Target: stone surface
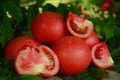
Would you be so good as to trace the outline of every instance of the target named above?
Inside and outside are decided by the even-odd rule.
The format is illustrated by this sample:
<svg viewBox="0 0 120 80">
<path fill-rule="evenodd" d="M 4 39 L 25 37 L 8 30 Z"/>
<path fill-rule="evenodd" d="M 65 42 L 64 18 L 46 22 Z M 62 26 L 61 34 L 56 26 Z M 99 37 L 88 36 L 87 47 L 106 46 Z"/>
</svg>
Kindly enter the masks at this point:
<svg viewBox="0 0 120 80">
<path fill-rule="evenodd" d="M 115 72 L 110 70 L 107 70 L 108 74 L 108 77 L 101 80 L 120 80 L 120 73 Z M 51 77 L 44 80 L 77 80 L 72 76 L 61 76 L 63 77 L 53 76 L 55 77 Z"/>
<path fill-rule="evenodd" d="M 118 73 L 113 71 L 107 70 L 108 74 L 108 77 L 101 80 L 120 80 L 120 73 Z"/>
</svg>

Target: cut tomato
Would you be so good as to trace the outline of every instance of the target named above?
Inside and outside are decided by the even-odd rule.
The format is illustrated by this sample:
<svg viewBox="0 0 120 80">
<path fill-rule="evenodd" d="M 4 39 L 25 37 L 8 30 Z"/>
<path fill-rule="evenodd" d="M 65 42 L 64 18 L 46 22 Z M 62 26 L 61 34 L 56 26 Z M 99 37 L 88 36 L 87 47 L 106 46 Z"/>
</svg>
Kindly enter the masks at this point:
<svg viewBox="0 0 120 80">
<path fill-rule="evenodd" d="M 105 42 L 100 42 L 102 43 L 99 43 L 94 46 L 93 45 L 92 52 L 92 60 L 95 66 L 102 69 L 107 69 L 112 67 L 114 63 L 114 62 L 111 56 L 109 51 Z"/>
<path fill-rule="evenodd" d="M 33 48 L 28 47 L 25 49 L 20 51 L 20 52 L 15 61 L 15 67 L 18 74 L 27 74 L 36 75 L 42 77 L 49 77 L 55 75 L 59 70 L 59 63 L 58 59 L 56 55 L 49 47 L 42 45 L 39 47 L 31 47 Z"/>
<path fill-rule="evenodd" d="M 83 17 L 81 16 L 79 16 L 70 12 L 67 19 L 67 23 L 65 24 L 67 24 L 67 28 L 70 33 L 74 36 L 76 37 L 85 38 L 89 36 L 89 34 L 90 36 L 93 31 L 93 26 L 92 22 L 91 22 Z"/>
</svg>

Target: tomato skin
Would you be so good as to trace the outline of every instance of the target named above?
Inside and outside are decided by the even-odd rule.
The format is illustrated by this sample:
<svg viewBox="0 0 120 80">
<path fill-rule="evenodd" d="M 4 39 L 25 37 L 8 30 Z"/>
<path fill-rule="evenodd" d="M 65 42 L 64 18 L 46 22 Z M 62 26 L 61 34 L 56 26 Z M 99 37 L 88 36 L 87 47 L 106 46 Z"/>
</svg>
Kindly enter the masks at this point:
<svg viewBox="0 0 120 80">
<path fill-rule="evenodd" d="M 83 42 L 85 41 L 83 41 L 79 38 L 70 36 L 66 36 L 68 37 L 65 37 L 59 40 L 54 44 L 52 48 L 53 50 L 57 55 L 60 62 L 60 72 L 64 74 L 72 75 L 80 73 L 86 70 L 86 69 L 89 65 L 91 61 L 91 56 L 89 47 Z"/>
<path fill-rule="evenodd" d="M 105 42 L 101 42 L 99 43 L 94 46 L 93 45 L 92 52 L 92 60 L 94 65 L 99 68 L 103 69 L 107 69 L 111 68 L 114 64 L 114 62 L 111 56 L 109 51 Z"/>
<path fill-rule="evenodd" d="M 71 12 L 69 12 L 68 17 L 66 23 L 68 31 L 73 35 L 73 36 L 82 38 L 86 38 L 92 34 L 93 30 L 93 26 L 92 22 L 91 22 L 83 17 L 82 18 L 83 14 L 82 16 L 77 16 L 79 15 L 74 14 Z"/>
<path fill-rule="evenodd" d="M 90 36 L 82 40 L 86 41 L 85 42 L 90 48 L 91 50 L 92 47 L 100 42 L 98 37 L 96 33 L 94 31 Z"/>
<path fill-rule="evenodd" d="M 103 0 L 103 4 L 100 9 L 101 10 L 113 9 L 115 6 L 112 0 Z"/>
<path fill-rule="evenodd" d="M 18 74 L 29 74 L 42 77 L 45 78 L 47 78 L 53 76 L 57 74 L 59 70 L 59 61 L 56 54 L 54 53 L 52 49 L 44 45 L 40 45 L 39 47 L 31 47 L 33 48 L 28 47 L 25 49 L 20 51 L 20 52 L 15 61 L 15 69 Z"/>
<path fill-rule="evenodd" d="M 65 21 L 64 17 L 57 13 L 53 12 L 44 12 L 36 16 L 32 23 L 31 27 L 31 31 L 33 35 L 39 42 L 43 43 L 52 44 L 57 40 L 66 35 L 67 35 L 67 31 L 65 23 Z"/>
<path fill-rule="evenodd" d="M 5 51 L 4 55 L 5 59 L 10 60 L 15 60 L 15 59 L 19 53 L 20 50 L 23 49 L 28 46 L 31 47 L 35 46 L 39 46 L 41 44 L 39 43 L 35 40 L 27 36 L 20 36 L 16 38 L 11 41 L 7 46 L 5 50 Z"/>
</svg>

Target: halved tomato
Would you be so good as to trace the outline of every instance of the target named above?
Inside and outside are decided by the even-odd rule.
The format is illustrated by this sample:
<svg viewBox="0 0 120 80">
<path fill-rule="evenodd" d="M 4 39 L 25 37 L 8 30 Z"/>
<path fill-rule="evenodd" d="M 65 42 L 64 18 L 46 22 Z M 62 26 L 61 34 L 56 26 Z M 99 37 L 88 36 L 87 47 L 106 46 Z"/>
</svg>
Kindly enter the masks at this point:
<svg viewBox="0 0 120 80">
<path fill-rule="evenodd" d="M 76 37 L 85 38 L 89 36 L 89 34 L 90 36 L 93 31 L 93 26 L 92 22 L 88 20 L 81 16 L 79 16 L 75 14 L 74 14 L 71 12 L 69 12 L 66 24 L 67 24 L 67 28 L 70 33 L 74 36 Z"/>
<path fill-rule="evenodd" d="M 18 74 L 29 74 L 38 76 L 43 77 L 49 77 L 55 75 L 59 70 L 59 62 L 57 57 L 55 53 L 48 47 L 44 45 L 39 46 L 41 47 L 31 47 L 33 48 L 28 47 L 25 49 L 20 51 L 18 56 L 17 57 L 15 61 L 15 68 Z"/>
<path fill-rule="evenodd" d="M 92 52 L 92 60 L 95 66 L 102 69 L 106 69 L 111 68 L 114 64 L 114 62 L 111 56 L 109 51 L 105 42 L 101 42 L 99 43 L 94 46 L 93 45 Z"/>
<path fill-rule="evenodd" d="M 9 43 L 8 44 L 5 50 L 5 51 L 4 55 L 5 59 L 11 60 L 15 60 L 17 56 L 19 53 L 19 51 L 27 47 L 41 46 L 40 45 L 40 43 L 39 43 L 35 40 L 30 37 L 26 36 L 20 36 L 14 39 Z"/>
</svg>

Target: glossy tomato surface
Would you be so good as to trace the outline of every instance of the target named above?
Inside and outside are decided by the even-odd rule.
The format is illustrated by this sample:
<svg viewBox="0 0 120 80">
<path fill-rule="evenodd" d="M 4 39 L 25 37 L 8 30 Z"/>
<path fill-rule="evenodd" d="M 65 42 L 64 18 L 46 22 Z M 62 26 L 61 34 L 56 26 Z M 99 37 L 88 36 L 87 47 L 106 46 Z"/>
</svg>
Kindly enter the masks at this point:
<svg viewBox="0 0 120 80">
<path fill-rule="evenodd" d="M 53 12 L 44 12 L 36 16 L 32 23 L 31 28 L 32 33 L 33 35 L 39 42 L 44 43 L 53 44 L 54 42 L 67 34 L 67 30 L 66 28 L 65 21 L 64 17 L 57 13 Z"/>
<path fill-rule="evenodd" d="M 86 38 L 90 35 L 92 34 L 93 30 L 93 26 L 92 22 L 91 22 L 83 17 L 81 16 L 79 16 L 75 14 L 70 12 L 68 15 L 67 22 L 66 23 L 68 31 L 73 35 L 73 36 L 82 38 Z"/>
<path fill-rule="evenodd" d="M 91 35 L 84 39 L 83 39 L 87 45 L 91 48 L 95 45 L 99 43 L 99 39 L 96 33 L 94 31 Z"/>
<path fill-rule="evenodd" d="M 39 46 L 41 44 L 39 43 L 35 40 L 27 36 L 20 36 L 14 39 L 9 43 L 8 44 L 5 50 L 5 51 L 4 55 L 5 59 L 11 60 L 15 60 L 15 59 L 19 53 L 19 51 L 27 47 Z"/>
<path fill-rule="evenodd" d="M 99 43 L 94 46 L 93 45 L 92 52 L 92 60 L 95 66 L 102 69 L 106 69 L 111 68 L 114 64 L 114 62 L 111 56 L 109 51 L 105 42 L 101 42 Z"/>
<path fill-rule="evenodd" d="M 80 73 L 86 70 L 88 67 L 91 61 L 91 56 L 89 47 L 84 43 L 85 42 L 80 39 L 80 38 L 69 36 L 70 37 L 65 37 L 59 40 L 54 44 L 52 48 L 53 50 L 57 55 L 60 62 L 60 71 L 61 73 L 71 75 Z"/>
<path fill-rule="evenodd" d="M 49 77 L 54 76 L 59 70 L 59 62 L 57 57 L 55 53 L 48 47 L 44 45 L 39 46 L 41 47 L 35 47 L 29 48 L 31 47 L 26 47 L 26 49 L 20 51 L 20 52 L 15 61 L 15 68 L 18 74 L 29 74 L 38 76 L 46 78 Z"/>
</svg>

